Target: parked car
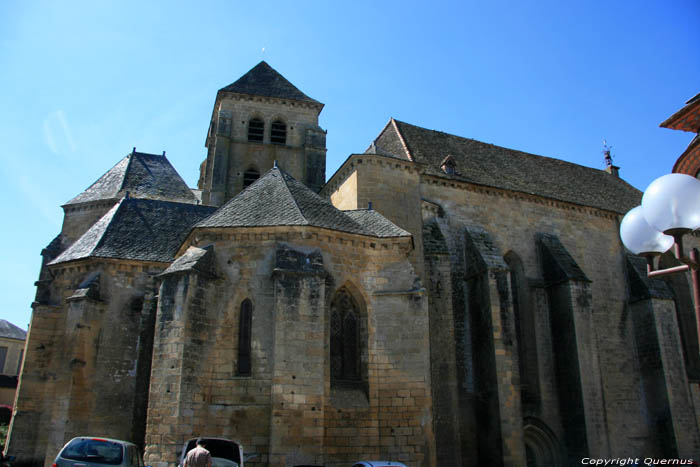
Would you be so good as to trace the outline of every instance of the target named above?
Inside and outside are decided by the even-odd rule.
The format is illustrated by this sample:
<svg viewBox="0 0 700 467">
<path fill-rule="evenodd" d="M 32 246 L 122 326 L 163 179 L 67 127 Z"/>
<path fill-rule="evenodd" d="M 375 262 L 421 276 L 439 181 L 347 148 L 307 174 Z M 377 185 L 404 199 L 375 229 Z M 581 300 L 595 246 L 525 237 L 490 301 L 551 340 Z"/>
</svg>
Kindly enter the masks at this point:
<svg viewBox="0 0 700 467">
<path fill-rule="evenodd" d="M 406 467 L 406 465 L 400 462 L 392 461 L 361 461 L 354 464 L 353 467 Z"/>
<path fill-rule="evenodd" d="M 93 437 L 76 437 L 69 441 L 61 450 L 55 459 L 51 467 L 73 467 L 77 465 L 81 467 L 104 467 L 105 465 L 127 467 L 144 467 L 143 459 L 138 447 L 131 442 L 107 438 Z"/>
<path fill-rule="evenodd" d="M 212 467 L 244 467 L 244 462 L 243 449 L 240 443 L 229 439 L 208 437 L 200 437 L 204 442 L 206 449 L 210 452 L 212 459 Z M 188 452 L 196 447 L 196 442 L 198 438 L 194 438 L 185 442 L 179 460 L 179 467 L 183 467 L 185 458 Z"/>
</svg>

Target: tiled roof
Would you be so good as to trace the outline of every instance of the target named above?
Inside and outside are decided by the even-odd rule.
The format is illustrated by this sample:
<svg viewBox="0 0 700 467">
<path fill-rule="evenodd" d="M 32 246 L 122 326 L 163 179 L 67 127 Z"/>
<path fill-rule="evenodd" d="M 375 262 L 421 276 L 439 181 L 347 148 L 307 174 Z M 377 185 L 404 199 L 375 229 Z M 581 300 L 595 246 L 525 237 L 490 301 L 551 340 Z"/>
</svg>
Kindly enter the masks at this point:
<svg viewBox="0 0 700 467">
<path fill-rule="evenodd" d="M 106 199 L 119 199 L 128 192 L 131 198 L 153 199 L 189 203 L 196 203 L 196 197 L 165 156 L 134 152 L 126 156 L 82 193 L 69 201 L 67 205 Z"/>
<path fill-rule="evenodd" d="M 226 92 L 232 92 L 242 94 L 289 99 L 319 104 L 319 102 L 309 97 L 302 92 L 264 61 L 261 62 L 236 81 L 220 90 Z"/>
<path fill-rule="evenodd" d="M 352 233 L 377 237 L 393 233 L 401 235 L 408 234 L 377 214 L 349 214 L 336 208 L 326 199 L 320 196 L 279 168 L 274 167 L 259 179 L 222 206 L 216 213 L 199 223 L 196 227 L 245 227 L 268 226 L 312 226 Z"/>
<path fill-rule="evenodd" d="M 391 237 L 395 237 L 410 236 L 411 234 L 397 226 L 376 211 L 371 209 L 361 209 L 357 210 L 347 210 L 342 212 L 347 215 L 373 234 L 374 236 L 386 238 Z"/>
<path fill-rule="evenodd" d="M 374 143 L 380 153 L 384 151 L 399 157 L 427 165 L 427 173 L 482 185 L 531 194 L 620 213 L 624 213 L 640 203 L 642 193 L 621 179 L 606 172 L 552 158 L 535 155 L 412 125 L 392 119 Z M 446 175 L 439 167 L 448 155 L 454 160 L 456 174 Z"/>
<path fill-rule="evenodd" d="M 25 340 L 26 338 L 27 332 L 18 327 L 11 323 L 5 320 L 0 319 L 0 337 L 4 338 L 20 340 Z"/>
<path fill-rule="evenodd" d="M 214 212 L 214 207 L 154 200 L 124 198 L 99 220 L 71 246 L 49 264 L 56 264 L 91 257 L 163 262 L 172 262 L 175 254 L 189 232 L 192 226 Z"/>
<path fill-rule="evenodd" d="M 687 101 L 685 106 L 679 110 L 666 120 L 660 124 L 660 127 L 697 133 L 700 132 L 700 93 L 699 93 Z"/>
</svg>

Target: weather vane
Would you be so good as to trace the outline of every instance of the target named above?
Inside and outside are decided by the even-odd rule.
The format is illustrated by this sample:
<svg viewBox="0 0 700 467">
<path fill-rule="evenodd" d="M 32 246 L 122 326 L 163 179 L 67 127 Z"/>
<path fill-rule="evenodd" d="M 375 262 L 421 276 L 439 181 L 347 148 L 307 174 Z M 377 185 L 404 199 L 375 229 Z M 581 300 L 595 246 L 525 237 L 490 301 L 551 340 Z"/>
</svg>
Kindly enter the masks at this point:
<svg viewBox="0 0 700 467">
<path fill-rule="evenodd" d="M 606 168 L 607 167 L 611 167 L 612 165 L 612 159 L 611 152 L 612 146 L 608 146 L 606 141 L 607 140 L 603 139 L 603 151 L 602 151 L 605 157 Z"/>
</svg>

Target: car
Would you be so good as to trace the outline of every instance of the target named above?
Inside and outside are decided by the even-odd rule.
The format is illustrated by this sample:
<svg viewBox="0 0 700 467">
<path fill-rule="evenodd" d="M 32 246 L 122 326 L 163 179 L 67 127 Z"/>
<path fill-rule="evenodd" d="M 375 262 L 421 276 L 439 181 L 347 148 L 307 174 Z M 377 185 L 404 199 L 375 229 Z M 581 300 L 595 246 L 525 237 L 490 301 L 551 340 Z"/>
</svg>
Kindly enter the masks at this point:
<svg viewBox="0 0 700 467">
<path fill-rule="evenodd" d="M 360 461 L 356 463 L 351 467 L 406 467 L 406 465 L 400 462 L 394 461 Z"/>
<path fill-rule="evenodd" d="M 133 467 L 144 467 L 143 458 L 139 448 L 133 443 L 126 441 L 102 437 L 81 436 L 71 439 L 61 450 L 53 462 L 52 467 L 73 467 L 77 465 L 81 467 L 101 467 L 110 466 Z"/>
<path fill-rule="evenodd" d="M 212 458 L 212 467 L 244 467 L 244 462 L 243 449 L 240 443 L 236 441 L 222 438 L 208 437 L 201 437 L 187 440 L 184 444 L 181 453 L 178 467 L 183 467 L 185 458 L 188 452 L 196 447 L 196 442 L 198 438 L 204 441 L 205 447 L 210 453 Z"/>
</svg>

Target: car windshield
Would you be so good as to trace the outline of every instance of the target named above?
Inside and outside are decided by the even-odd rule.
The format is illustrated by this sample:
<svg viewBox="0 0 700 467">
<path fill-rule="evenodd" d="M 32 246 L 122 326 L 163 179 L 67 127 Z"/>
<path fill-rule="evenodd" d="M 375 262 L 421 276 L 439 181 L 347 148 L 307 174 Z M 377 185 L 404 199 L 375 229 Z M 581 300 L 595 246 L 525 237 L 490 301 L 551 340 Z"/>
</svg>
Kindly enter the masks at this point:
<svg viewBox="0 0 700 467">
<path fill-rule="evenodd" d="M 83 461 L 94 463 L 114 465 L 122 464 L 123 450 L 121 444 L 111 441 L 100 439 L 84 439 L 75 439 L 68 444 L 60 455 L 63 458 L 72 460 Z"/>
</svg>

